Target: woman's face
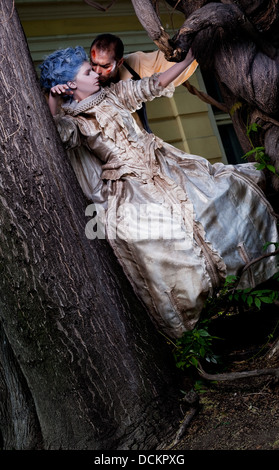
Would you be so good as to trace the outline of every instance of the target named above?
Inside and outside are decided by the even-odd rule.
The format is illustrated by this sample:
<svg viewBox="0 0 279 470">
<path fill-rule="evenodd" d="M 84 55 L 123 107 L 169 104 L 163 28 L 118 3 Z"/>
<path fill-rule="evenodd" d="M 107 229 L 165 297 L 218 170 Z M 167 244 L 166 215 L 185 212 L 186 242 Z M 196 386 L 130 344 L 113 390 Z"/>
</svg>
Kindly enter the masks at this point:
<svg viewBox="0 0 279 470">
<path fill-rule="evenodd" d="M 89 62 L 84 62 L 80 68 L 73 82 L 69 82 L 69 86 L 74 89 L 75 93 L 75 97 L 80 100 L 84 99 L 91 95 L 95 93 L 100 90 L 99 79 L 99 75 L 91 69 L 92 67 Z M 73 86 L 70 85 L 73 84 Z"/>
</svg>

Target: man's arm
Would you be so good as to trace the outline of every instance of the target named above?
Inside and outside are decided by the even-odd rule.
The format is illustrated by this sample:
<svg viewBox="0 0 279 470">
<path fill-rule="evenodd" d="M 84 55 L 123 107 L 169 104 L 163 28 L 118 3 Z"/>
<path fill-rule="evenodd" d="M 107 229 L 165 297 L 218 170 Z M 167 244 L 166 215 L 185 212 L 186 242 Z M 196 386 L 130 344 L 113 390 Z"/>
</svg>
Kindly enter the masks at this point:
<svg viewBox="0 0 279 470">
<path fill-rule="evenodd" d="M 151 52 L 142 52 L 140 51 L 129 54 L 125 56 L 125 61 L 141 78 L 145 77 L 149 77 L 155 73 L 161 73 L 166 71 L 174 65 L 174 62 L 170 62 L 165 59 L 164 54 L 159 50 Z M 173 82 L 175 87 L 180 85 L 191 77 L 195 71 L 198 66 L 198 64 L 194 58 L 193 58 L 189 65 L 182 72 Z M 131 78 L 130 73 L 121 65 L 120 72 L 120 79 L 125 80 Z"/>
</svg>

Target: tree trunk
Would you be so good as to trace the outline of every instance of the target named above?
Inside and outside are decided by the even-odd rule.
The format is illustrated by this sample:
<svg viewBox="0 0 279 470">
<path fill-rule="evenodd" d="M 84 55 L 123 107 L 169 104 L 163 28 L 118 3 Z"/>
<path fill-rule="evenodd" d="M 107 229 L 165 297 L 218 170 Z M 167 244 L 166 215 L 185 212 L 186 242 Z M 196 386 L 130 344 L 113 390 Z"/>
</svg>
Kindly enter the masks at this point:
<svg viewBox="0 0 279 470">
<path fill-rule="evenodd" d="M 1 108 L 0 122 L 1 134 L 0 223 L 0 260 L 1 278 L 0 289 L 1 351 L 0 355 L 1 429 L 4 449 L 150 449 L 156 447 L 162 438 L 173 431 L 180 418 L 176 372 L 167 347 L 132 290 L 106 242 L 102 240 L 88 240 L 85 235 L 86 219 L 85 215 L 86 202 L 64 151 L 38 82 L 13 2 L 2 0 L 0 4 L 1 20 L 1 86 L 0 90 Z"/>
</svg>

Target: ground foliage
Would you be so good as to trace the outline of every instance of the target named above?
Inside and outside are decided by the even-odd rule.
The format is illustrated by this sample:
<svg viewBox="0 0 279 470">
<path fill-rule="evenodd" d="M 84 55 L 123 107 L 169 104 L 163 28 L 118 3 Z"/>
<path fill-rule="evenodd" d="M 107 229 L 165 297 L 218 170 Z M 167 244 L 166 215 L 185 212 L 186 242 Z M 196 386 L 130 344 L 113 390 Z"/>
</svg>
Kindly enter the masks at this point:
<svg viewBox="0 0 279 470">
<path fill-rule="evenodd" d="M 218 358 L 214 351 L 213 343 L 217 340 L 222 340 L 222 338 L 214 336 L 210 332 L 211 323 L 216 319 L 233 316 L 242 312 L 249 310 L 262 309 L 262 305 L 267 304 L 279 305 L 278 301 L 279 293 L 279 272 L 277 272 L 270 281 L 256 288 L 252 288 L 238 289 L 239 278 L 236 276 L 228 276 L 222 288 L 211 297 L 209 297 L 201 313 L 201 317 L 194 329 L 184 333 L 182 337 L 174 341 L 169 340 L 169 344 L 173 346 L 173 353 L 177 367 L 184 370 L 190 367 L 194 367 L 198 368 L 200 361 L 204 360 L 210 363 L 218 364 Z M 279 318 L 278 321 L 268 337 L 266 343 L 272 340 L 275 332 L 278 328 L 279 324 Z M 279 245 L 275 243 L 277 250 Z"/>
<path fill-rule="evenodd" d="M 194 386 L 199 396 L 198 410 L 188 426 L 184 435 L 176 445 L 171 447 L 176 450 L 279 450 L 279 386 L 278 379 L 269 376 L 246 378 L 221 382 L 207 381 L 201 378 L 197 371 L 191 375 L 188 368 L 184 378 L 184 389 L 181 394 L 186 393 Z M 272 344 L 279 338 L 278 323 L 278 306 L 274 304 L 262 304 L 260 309 L 256 308 L 218 318 L 212 322 L 208 330 L 212 337 L 221 338 L 212 342 L 212 348 L 219 359 L 217 363 L 205 361 L 203 365 L 212 374 L 223 372 L 235 372 L 278 367 L 278 356 L 269 358 L 268 354 Z"/>
</svg>

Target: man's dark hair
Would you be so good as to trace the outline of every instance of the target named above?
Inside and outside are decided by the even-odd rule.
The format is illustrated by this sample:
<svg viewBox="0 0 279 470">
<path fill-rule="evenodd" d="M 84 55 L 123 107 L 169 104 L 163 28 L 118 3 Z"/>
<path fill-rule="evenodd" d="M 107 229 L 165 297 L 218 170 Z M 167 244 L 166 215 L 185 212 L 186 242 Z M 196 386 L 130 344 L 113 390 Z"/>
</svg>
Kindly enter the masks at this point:
<svg viewBox="0 0 279 470">
<path fill-rule="evenodd" d="M 124 50 L 124 46 L 122 40 L 118 37 L 112 34 L 108 33 L 104 33 L 97 36 L 94 40 L 91 45 L 90 50 L 91 51 L 94 45 L 98 50 L 109 50 L 112 46 L 115 52 L 115 58 L 118 62 L 123 56 Z"/>
</svg>

